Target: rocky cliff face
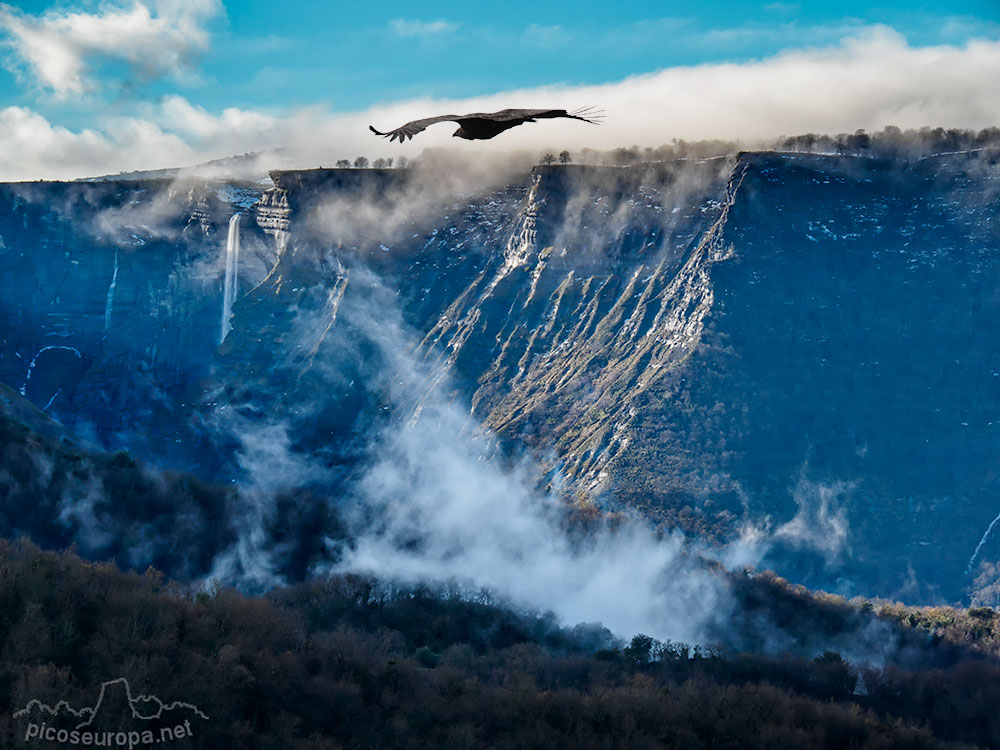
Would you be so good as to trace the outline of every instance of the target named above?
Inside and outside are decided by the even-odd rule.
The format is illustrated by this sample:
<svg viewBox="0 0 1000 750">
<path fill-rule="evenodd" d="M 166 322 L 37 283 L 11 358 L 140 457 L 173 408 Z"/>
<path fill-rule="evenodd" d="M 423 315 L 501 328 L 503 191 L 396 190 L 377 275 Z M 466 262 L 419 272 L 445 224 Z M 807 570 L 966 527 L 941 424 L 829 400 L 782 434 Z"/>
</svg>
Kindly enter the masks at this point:
<svg viewBox="0 0 1000 750">
<path fill-rule="evenodd" d="M 549 454 L 550 470 L 572 486 L 580 498 L 615 498 L 614 468 L 625 454 L 648 447 L 635 442 L 645 392 L 660 393 L 670 373 L 684 362 L 700 342 L 704 321 L 713 304 L 711 268 L 732 253 L 721 235 L 729 208 L 745 169 L 724 159 L 700 164 L 644 167 L 627 170 L 553 169 L 536 171 L 506 243 L 459 298 L 433 323 L 421 346 L 440 368 L 454 369 L 462 382 L 478 383 L 471 397 L 472 409 L 499 435 L 518 439 Z"/>
<path fill-rule="evenodd" d="M 0 379 L 75 429 L 107 447 L 129 446 L 149 455 L 171 455 L 174 442 L 189 433 L 175 417 L 182 405 L 200 397 L 202 382 L 210 372 L 221 325 L 220 291 L 227 221 L 233 212 L 247 210 L 262 192 L 256 187 L 151 181 L 131 182 L 13 184 L 0 187 L 0 262 L 4 299 L 0 311 L 5 340 L 0 354 Z M 240 270 L 244 288 L 261 279 L 273 262 L 265 242 L 250 243 Z"/>
<path fill-rule="evenodd" d="M 991 330 L 1000 300 L 997 156 L 981 152 L 939 156 L 911 164 L 844 157 L 766 154 L 625 168 L 545 167 L 490 187 L 408 171 L 330 170 L 273 173 L 274 187 L 122 183 L 5 186 L 0 192 L 3 342 L 0 378 L 66 423 L 158 463 L 196 470 L 209 478 L 240 476 L 232 425 L 279 424 L 292 452 L 322 462 L 330 487 L 346 481 L 378 424 L 418 418 L 429 393 L 442 385 L 487 431 L 493 452 L 529 455 L 539 468 L 539 482 L 586 503 L 639 510 L 657 521 L 714 539 L 733 539 L 752 525 L 771 546 L 770 561 L 809 584 L 927 599 L 955 595 L 971 582 L 968 560 L 996 513 L 1000 360 Z M 218 344 L 227 221 L 242 211 L 240 283 L 229 335 Z M 987 539 L 972 567 L 998 556 L 1000 539 Z M 406 398 L 386 397 L 393 383 L 406 379 Z M 408 349 L 402 361 L 388 353 L 395 344 Z"/>
</svg>

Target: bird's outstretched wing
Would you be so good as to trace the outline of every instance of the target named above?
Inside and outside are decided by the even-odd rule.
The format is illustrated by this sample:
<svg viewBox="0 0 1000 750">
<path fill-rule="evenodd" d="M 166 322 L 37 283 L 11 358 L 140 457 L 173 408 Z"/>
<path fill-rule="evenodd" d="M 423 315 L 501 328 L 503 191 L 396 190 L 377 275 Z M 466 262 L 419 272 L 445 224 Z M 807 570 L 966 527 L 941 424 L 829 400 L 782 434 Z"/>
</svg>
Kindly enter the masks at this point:
<svg viewBox="0 0 1000 750">
<path fill-rule="evenodd" d="M 412 139 L 414 135 L 421 132 L 429 126 L 440 122 L 449 121 L 458 121 L 461 116 L 451 115 L 442 115 L 440 116 L 411 121 L 396 129 L 386 132 L 379 131 L 370 125 L 370 130 L 377 135 L 388 137 L 391 142 L 398 139 L 401 143 L 408 139 Z"/>
<path fill-rule="evenodd" d="M 472 120 L 484 120 L 496 122 L 532 122 L 538 119 L 567 118 L 579 120 L 593 124 L 599 124 L 603 119 L 603 113 L 592 106 L 569 112 L 564 109 L 507 109 L 492 113 L 474 113 L 466 115 L 444 115 L 412 121 L 396 129 L 386 132 L 379 131 L 370 125 L 370 130 L 377 135 L 388 137 L 390 141 L 399 140 L 401 143 L 434 124 L 446 121 L 462 122 Z"/>
<path fill-rule="evenodd" d="M 538 119 L 571 118 L 598 125 L 603 118 L 603 112 L 592 107 L 586 107 L 569 113 L 566 109 L 506 109 L 494 113 L 473 115 L 479 117 L 502 122 L 514 120 L 532 121 Z"/>
</svg>

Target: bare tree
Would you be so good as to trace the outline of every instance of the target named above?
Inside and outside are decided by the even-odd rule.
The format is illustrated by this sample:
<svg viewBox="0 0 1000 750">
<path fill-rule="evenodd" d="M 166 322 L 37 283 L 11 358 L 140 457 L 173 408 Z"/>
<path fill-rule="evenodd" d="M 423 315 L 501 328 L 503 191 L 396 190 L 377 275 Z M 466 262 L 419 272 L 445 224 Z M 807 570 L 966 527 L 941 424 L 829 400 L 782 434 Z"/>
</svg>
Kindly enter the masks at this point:
<svg viewBox="0 0 1000 750">
<path fill-rule="evenodd" d="M 405 156 L 400 156 L 396 161 L 396 166 L 400 169 L 404 169 L 408 167 L 410 162 Z"/>
<path fill-rule="evenodd" d="M 541 157 L 540 162 L 541 164 L 550 165 L 554 163 L 556 158 L 552 153 L 546 153 Z"/>
<path fill-rule="evenodd" d="M 854 134 L 847 137 L 847 147 L 850 152 L 855 153 L 866 151 L 870 149 L 872 141 L 870 135 L 862 129 L 858 129 Z M 952 142 L 948 147 L 957 150 L 957 143 Z"/>
<path fill-rule="evenodd" d="M 569 164 L 572 160 L 570 153 L 566 150 L 562 150 L 559 155 L 559 160 L 561 164 Z"/>
<path fill-rule="evenodd" d="M 380 157 L 375 159 L 372 163 L 372 167 L 376 169 L 384 169 L 388 166 L 385 158 Z"/>
<path fill-rule="evenodd" d="M 639 150 L 637 146 L 633 146 L 629 148 L 623 147 L 616 148 L 612 153 L 613 163 L 618 166 L 623 166 L 637 162 L 639 158 Z"/>
<path fill-rule="evenodd" d="M 351 162 L 346 159 L 340 159 L 336 161 L 336 168 L 348 168 L 351 166 Z"/>
<path fill-rule="evenodd" d="M 363 169 L 369 167 L 369 160 L 363 156 L 358 156 L 354 161 L 353 166 L 356 168 Z"/>
</svg>

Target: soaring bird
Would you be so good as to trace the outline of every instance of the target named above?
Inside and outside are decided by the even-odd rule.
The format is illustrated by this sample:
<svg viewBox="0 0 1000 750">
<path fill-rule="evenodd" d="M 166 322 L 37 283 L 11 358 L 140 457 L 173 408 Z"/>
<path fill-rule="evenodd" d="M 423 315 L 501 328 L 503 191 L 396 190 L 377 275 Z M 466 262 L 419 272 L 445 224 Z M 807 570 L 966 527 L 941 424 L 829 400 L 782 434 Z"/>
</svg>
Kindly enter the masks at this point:
<svg viewBox="0 0 1000 750">
<path fill-rule="evenodd" d="M 453 133 L 453 137 L 474 140 L 490 139 L 507 130 L 527 122 L 534 122 L 539 119 L 568 118 L 599 125 L 603 115 L 589 106 L 571 113 L 563 109 L 507 109 L 492 113 L 475 113 L 464 115 L 444 115 L 412 121 L 396 129 L 386 132 L 379 131 L 370 125 L 370 130 L 377 135 L 387 137 L 392 141 L 398 139 L 401 143 L 434 124 L 446 121 L 455 121 L 461 126 Z"/>
</svg>

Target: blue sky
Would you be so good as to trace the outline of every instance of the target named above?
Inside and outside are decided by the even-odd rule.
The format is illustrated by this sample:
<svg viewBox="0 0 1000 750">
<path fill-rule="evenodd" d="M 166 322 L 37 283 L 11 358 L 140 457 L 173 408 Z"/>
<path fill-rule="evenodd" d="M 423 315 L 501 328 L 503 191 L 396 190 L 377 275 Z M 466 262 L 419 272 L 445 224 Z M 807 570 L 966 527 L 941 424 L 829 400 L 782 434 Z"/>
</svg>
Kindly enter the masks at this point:
<svg viewBox="0 0 1000 750">
<path fill-rule="evenodd" d="M 634 76 L 711 65 L 724 77 L 726 63 L 749 69 L 779 56 L 846 45 L 845 40 L 882 35 L 883 48 L 912 53 L 925 48 L 966 49 L 972 40 L 1000 41 L 1000 2 L 993 0 L 912 3 L 814 2 L 617 2 L 580 0 L 571 4 L 512 0 L 502 3 L 322 2 L 318 0 L 222 3 L 218 0 L 83 0 L 55 2 L 31 0 L 0 7 L 4 67 L 0 71 L 0 115 L 7 109 L 8 125 L 28 132 L 43 121 L 61 139 L 63 128 L 78 141 L 91 130 L 110 144 L 127 122 L 145 121 L 160 132 L 166 155 L 179 159 L 198 137 L 223 124 L 245 126 L 250 118 L 263 131 L 266 117 L 285 121 L 304 112 L 347 113 L 391 108 L 398 101 L 476 100 L 507 91 L 552 88 L 601 92 L 589 87 L 618 84 Z M 970 109 L 970 123 L 984 118 L 979 105 Z"/>
<path fill-rule="evenodd" d="M 362 109 L 374 103 L 414 97 L 459 98 L 546 84 L 604 83 L 672 66 L 763 58 L 789 48 L 833 43 L 850 31 L 872 24 L 888 24 L 916 45 L 960 42 L 975 35 L 1000 36 L 1000 2 L 882 2 L 875 6 L 856 1 L 799 3 L 734 1 L 612 2 L 593 0 L 562 4 L 513 0 L 501 3 L 421 3 L 403 2 L 351 3 L 305 0 L 286 2 L 251 0 L 227 5 L 205 23 L 213 39 L 191 79 L 146 81 L 124 91 L 114 86 L 122 66 L 94 59 L 95 76 L 108 84 L 107 106 L 125 108 L 132 102 L 180 90 L 190 102 L 213 108 L 235 107 L 278 108 L 324 103 L 339 109 Z M 52 100 L 9 70 L 0 72 L 0 102 L 27 105 L 62 114 L 64 120 L 84 123 L 87 108 Z M 31 16 L 75 10 L 97 11 L 107 3 L 30 0 L 14 6 Z M 15 56 L 7 65 L 23 67 Z"/>
<path fill-rule="evenodd" d="M 303 104 L 326 99 L 338 107 L 358 108 L 380 101 L 423 95 L 453 98 L 552 83 L 602 83 L 671 66 L 764 57 L 791 46 L 834 42 L 848 29 L 872 23 L 889 24 L 918 44 L 939 42 L 947 25 L 951 42 L 1000 22 L 1000 1 L 970 3 L 959 16 L 956 4 L 937 2 L 914 11 L 912 4 L 897 2 L 876 11 L 859 2 L 827 2 L 804 5 L 750 2 L 612 2 L 596 0 L 568 3 L 515 2 L 414 4 L 406 1 L 371 4 L 311 2 L 296 4 L 296 12 L 285 13 L 279 3 L 255 2 L 227 8 L 229 23 L 224 44 L 206 67 L 220 80 L 242 89 L 231 93 L 234 105 L 260 100 L 260 93 L 251 88 L 255 79 L 282 83 L 277 93 L 282 104 Z M 243 45 L 239 41 L 262 36 L 276 46 L 287 45 L 279 54 L 253 55 L 253 44 Z M 248 77 L 246 64 L 256 67 Z M 226 55 L 226 46 L 238 54 Z"/>
<path fill-rule="evenodd" d="M 999 2 L 971 4 L 964 27 L 945 3 L 937 3 L 939 11 L 914 12 L 898 2 L 898 9 L 868 10 L 860 3 L 820 3 L 812 9 L 776 3 L 726 2 L 625 3 L 589 0 L 575 4 L 519 2 L 442 4 L 429 13 L 430 5 L 396 2 L 380 4 L 376 15 L 360 3 L 352 11 L 336 10 L 322 2 L 304 4 L 303 16 L 310 18 L 310 31 L 304 31 L 297 15 L 279 14 L 274 3 L 253 3 L 228 10 L 231 35 L 238 39 L 267 28 L 303 58 L 294 62 L 274 56 L 261 67 L 289 85 L 282 95 L 288 105 L 327 99 L 346 108 L 364 107 L 377 101 L 424 95 L 453 98 L 552 83 L 602 83 L 671 66 L 765 57 L 790 46 L 834 42 L 849 28 L 877 22 L 896 27 L 917 43 L 939 42 L 944 18 L 952 19 L 953 37 L 977 33 L 1000 19 Z M 248 83 L 236 57 L 217 59 L 219 80 Z M 423 30 L 414 23 L 421 21 L 430 28 Z M 415 7 L 423 12 L 414 19 Z"/>
</svg>

